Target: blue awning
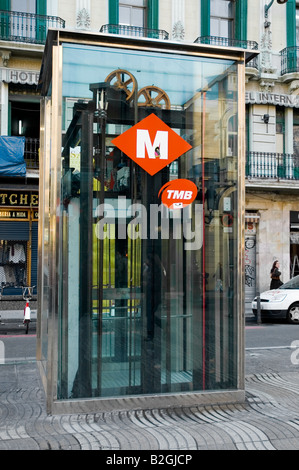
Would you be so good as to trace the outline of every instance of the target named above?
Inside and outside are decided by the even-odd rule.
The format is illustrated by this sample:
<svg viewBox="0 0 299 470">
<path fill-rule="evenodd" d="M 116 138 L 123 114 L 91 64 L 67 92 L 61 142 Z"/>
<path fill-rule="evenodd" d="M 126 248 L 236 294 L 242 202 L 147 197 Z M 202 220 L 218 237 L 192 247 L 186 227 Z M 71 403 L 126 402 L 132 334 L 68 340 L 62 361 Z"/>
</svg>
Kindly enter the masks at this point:
<svg viewBox="0 0 299 470">
<path fill-rule="evenodd" d="M 24 159 L 24 155 L 25 137 L 0 136 L 0 176 L 26 176 L 26 164 Z"/>
</svg>

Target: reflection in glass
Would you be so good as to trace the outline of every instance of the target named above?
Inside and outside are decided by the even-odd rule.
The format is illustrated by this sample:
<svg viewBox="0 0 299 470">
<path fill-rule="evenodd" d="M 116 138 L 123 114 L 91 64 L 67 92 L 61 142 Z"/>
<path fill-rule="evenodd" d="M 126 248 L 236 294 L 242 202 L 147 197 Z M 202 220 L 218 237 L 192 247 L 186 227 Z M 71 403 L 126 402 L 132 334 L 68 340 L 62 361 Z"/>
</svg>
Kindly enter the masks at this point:
<svg viewBox="0 0 299 470">
<path fill-rule="evenodd" d="M 235 389 L 237 385 L 237 302 L 237 227 L 235 223 L 237 212 L 237 162 L 236 67 L 230 60 L 214 61 L 197 57 L 138 51 L 124 52 L 116 49 L 64 45 L 63 104 L 64 108 L 63 167 L 61 213 L 63 224 L 61 247 L 61 275 L 64 280 L 61 293 L 60 328 L 59 398 L 101 397 L 224 389 Z M 151 113 L 155 114 L 172 129 L 192 145 L 192 149 L 152 177 L 113 145 L 113 139 Z M 160 204 L 159 190 L 165 183 L 178 178 L 187 178 L 196 184 L 198 191 L 196 200 L 184 209 L 170 210 Z M 164 91 L 170 103 L 155 99 L 150 95 L 153 74 L 158 88 Z M 149 97 L 138 100 L 139 89 L 147 89 Z"/>
</svg>

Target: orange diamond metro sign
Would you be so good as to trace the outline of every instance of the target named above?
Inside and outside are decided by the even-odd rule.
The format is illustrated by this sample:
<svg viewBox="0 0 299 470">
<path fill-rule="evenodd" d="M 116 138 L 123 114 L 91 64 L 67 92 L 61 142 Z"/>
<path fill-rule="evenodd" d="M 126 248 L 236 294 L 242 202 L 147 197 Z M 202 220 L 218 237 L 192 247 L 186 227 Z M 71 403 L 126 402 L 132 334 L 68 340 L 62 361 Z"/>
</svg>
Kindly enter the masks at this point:
<svg viewBox="0 0 299 470">
<path fill-rule="evenodd" d="M 193 147 L 189 144 L 160 119 L 154 113 L 147 117 L 119 136 L 112 140 L 112 143 L 148 173 L 152 176 L 161 170 Z"/>
</svg>

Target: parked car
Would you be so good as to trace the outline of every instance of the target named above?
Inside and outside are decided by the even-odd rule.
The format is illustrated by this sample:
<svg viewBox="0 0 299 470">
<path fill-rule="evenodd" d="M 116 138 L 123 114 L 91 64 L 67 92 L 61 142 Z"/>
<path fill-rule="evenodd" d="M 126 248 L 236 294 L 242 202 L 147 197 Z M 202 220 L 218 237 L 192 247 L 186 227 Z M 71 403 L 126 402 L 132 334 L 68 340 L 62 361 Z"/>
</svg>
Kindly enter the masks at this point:
<svg viewBox="0 0 299 470">
<path fill-rule="evenodd" d="M 299 324 L 299 274 L 284 284 L 279 288 L 275 290 L 269 290 L 260 294 L 260 302 L 261 320 L 268 318 L 287 319 L 290 323 Z M 257 316 L 257 298 L 256 296 L 252 302 L 252 310 L 254 315 Z"/>
</svg>

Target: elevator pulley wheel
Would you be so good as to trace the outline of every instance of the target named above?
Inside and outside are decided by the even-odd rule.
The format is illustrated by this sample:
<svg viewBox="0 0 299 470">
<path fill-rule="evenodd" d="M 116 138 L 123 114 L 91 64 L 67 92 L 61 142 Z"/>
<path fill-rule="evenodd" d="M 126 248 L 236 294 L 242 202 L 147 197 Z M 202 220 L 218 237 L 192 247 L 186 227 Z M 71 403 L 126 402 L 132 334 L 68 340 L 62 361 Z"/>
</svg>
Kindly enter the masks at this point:
<svg viewBox="0 0 299 470">
<path fill-rule="evenodd" d="M 147 86 L 140 89 L 138 93 L 138 106 L 149 107 L 155 107 L 167 109 L 170 109 L 170 104 L 171 106 L 170 100 L 166 92 L 162 89 L 158 87 L 154 86 Z"/>
<path fill-rule="evenodd" d="M 119 90 L 124 90 L 127 96 L 125 101 L 131 101 L 134 95 L 136 89 L 137 83 L 135 77 L 131 73 L 123 69 L 119 69 L 112 72 L 106 77 L 105 82 L 109 82 L 111 86 Z"/>
</svg>

